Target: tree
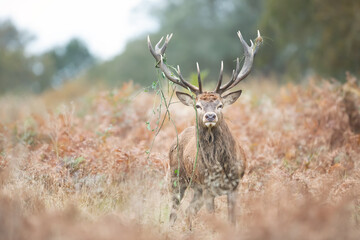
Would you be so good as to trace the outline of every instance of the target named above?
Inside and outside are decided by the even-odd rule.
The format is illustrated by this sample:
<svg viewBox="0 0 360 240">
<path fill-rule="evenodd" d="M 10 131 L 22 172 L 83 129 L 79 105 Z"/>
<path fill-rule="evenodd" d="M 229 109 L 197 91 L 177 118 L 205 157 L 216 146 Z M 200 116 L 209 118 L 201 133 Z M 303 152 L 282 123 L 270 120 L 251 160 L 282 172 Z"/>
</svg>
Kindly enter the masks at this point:
<svg viewBox="0 0 360 240">
<path fill-rule="evenodd" d="M 359 74 L 360 68 L 360 27 L 358 23 L 359 19 L 360 3 L 358 0 L 350 0 L 342 1 L 332 0 L 328 1 L 314 0 L 296 0 L 292 1 L 280 0 L 267 0 L 264 9 L 264 13 L 260 24 L 265 34 L 273 39 L 270 46 L 264 47 L 260 62 L 269 69 L 284 73 L 289 73 L 294 76 L 304 75 L 308 72 L 315 72 L 325 76 L 330 76 L 344 78 L 344 72 L 348 70 Z"/>
<path fill-rule="evenodd" d="M 197 0 L 191 1 L 181 0 L 168 0 L 159 5 L 149 6 L 149 14 L 159 21 L 159 31 L 151 35 L 153 43 L 168 33 L 175 33 L 167 51 L 168 64 L 176 66 L 180 64 L 183 75 L 188 78 L 196 70 L 195 63 L 198 61 L 202 70 L 208 70 L 208 77 L 205 82 L 217 80 L 221 60 L 224 60 L 224 72 L 229 75 L 234 67 L 236 58 L 242 56 L 242 50 L 235 33 L 240 30 L 247 41 L 256 36 L 256 30 L 260 29 L 264 39 L 264 45 L 257 55 L 254 70 L 261 71 L 265 74 L 274 72 L 279 76 L 290 76 L 294 80 L 301 80 L 304 76 L 317 73 L 323 76 L 344 79 L 344 71 L 349 71 L 360 75 L 360 27 L 359 20 L 360 0 L 347 0 L 343 1 L 333 0 L 324 1 L 320 0 L 295 0 L 291 1 L 281 0 Z M 129 42 L 124 52 L 113 59 L 92 70 L 90 74 L 90 78 L 104 79 L 113 85 L 132 79 L 136 82 L 147 85 L 154 80 L 154 64 L 146 47 L 146 36 L 142 36 Z"/>
<path fill-rule="evenodd" d="M 32 61 L 25 54 L 25 49 L 27 45 L 33 38 L 30 34 L 24 31 L 21 31 L 16 28 L 10 20 L 0 22 L 0 93 L 3 93 L 9 90 L 14 90 L 19 91 L 28 88 L 32 88 L 36 79 L 36 77 L 32 71 Z"/>
<path fill-rule="evenodd" d="M 170 43 L 167 51 L 168 63 L 175 66 L 180 65 L 184 76 L 187 77 L 197 70 L 195 63 L 199 62 L 202 71 L 209 71 L 207 82 L 217 80 L 219 72 L 221 60 L 224 60 L 225 72 L 230 75 L 233 68 L 235 68 L 235 59 L 242 56 L 242 48 L 236 33 L 240 29 L 247 40 L 256 37 L 257 21 L 261 12 L 262 0 L 246 0 L 240 1 L 222 0 L 195 0 L 191 1 L 179 0 L 170 0 L 159 6 L 151 6 L 149 10 L 154 18 L 158 19 L 160 26 L 160 30 L 156 33 L 150 35 L 153 42 L 158 41 L 163 36 L 169 33 L 174 33 L 174 36 Z M 136 82 L 144 85 L 148 85 L 155 79 L 154 68 L 155 64 L 147 48 L 146 37 L 143 35 L 128 44 L 124 52 L 120 55 L 98 67 L 96 67 L 90 71 L 90 78 L 95 79 L 104 79 L 114 85 L 132 79 Z"/>
<path fill-rule="evenodd" d="M 90 52 L 84 42 L 75 38 L 71 40 L 63 46 L 56 47 L 40 55 L 30 55 L 25 51 L 28 45 L 34 37 L 27 32 L 18 30 L 10 20 L 0 22 L 0 93 L 4 93 L 9 91 L 16 92 L 34 92 L 39 93 L 52 86 L 55 87 L 59 86 L 65 81 L 75 77 L 82 72 L 94 65 L 96 61 L 94 56 Z"/>
<path fill-rule="evenodd" d="M 319 34 L 318 32 L 319 39 L 316 45 L 316 49 L 311 59 L 311 62 L 318 72 L 324 75 L 336 76 L 345 79 L 345 71 L 350 71 L 357 74 L 360 74 L 360 27 L 359 23 L 360 19 L 360 1 L 356 0 L 335 1 L 335 0 L 322 1 L 318 0 L 313 0 L 313 3 L 316 10 L 314 13 L 315 22 L 318 22 L 322 27 Z"/>
<path fill-rule="evenodd" d="M 52 86 L 60 86 L 65 81 L 73 78 L 80 73 L 86 70 L 95 64 L 96 60 L 94 56 L 90 52 L 85 43 L 79 39 L 73 37 L 68 43 L 63 46 L 56 47 L 44 54 L 46 61 L 52 61 L 54 66 L 54 71 L 51 82 Z"/>
</svg>

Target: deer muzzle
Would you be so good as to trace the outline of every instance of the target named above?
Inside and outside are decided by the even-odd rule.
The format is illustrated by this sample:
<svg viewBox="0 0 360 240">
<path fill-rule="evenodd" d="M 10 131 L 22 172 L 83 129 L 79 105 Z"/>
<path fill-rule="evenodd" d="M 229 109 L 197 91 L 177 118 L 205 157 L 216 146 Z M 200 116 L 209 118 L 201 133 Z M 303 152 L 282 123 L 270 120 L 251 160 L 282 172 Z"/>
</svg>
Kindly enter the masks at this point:
<svg viewBox="0 0 360 240">
<path fill-rule="evenodd" d="M 203 122 L 205 126 L 211 128 L 215 126 L 217 124 L 218 120 L 217 114 L 213 112 L 209 112 L 205 114 L 204 113 Z"/>
</svg>

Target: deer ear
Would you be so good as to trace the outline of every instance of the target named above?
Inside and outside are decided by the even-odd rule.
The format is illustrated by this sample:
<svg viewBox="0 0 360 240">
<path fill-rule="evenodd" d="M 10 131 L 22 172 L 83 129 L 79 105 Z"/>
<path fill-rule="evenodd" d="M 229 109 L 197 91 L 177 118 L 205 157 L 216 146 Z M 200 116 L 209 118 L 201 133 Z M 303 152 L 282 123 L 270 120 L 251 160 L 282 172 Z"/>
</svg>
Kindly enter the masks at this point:
<svg viewBox="0 0 360 240">
<path fill-rule="evenodd" d="M 176 92 L 176 94 L 179 100 L 185 105 L 190 106 L 194 106 L 194 101 L 192 96 L 186 93 L 180 92 Z"/>
<path fill-rule="evenodd" d="M 240 96 L 242 92 L 242 90 L 237 90 L 239 91 L 232 92 L 222 97 L 222 99 L 224 106 L 230 105 L 234 103 Z"/>
</svg>

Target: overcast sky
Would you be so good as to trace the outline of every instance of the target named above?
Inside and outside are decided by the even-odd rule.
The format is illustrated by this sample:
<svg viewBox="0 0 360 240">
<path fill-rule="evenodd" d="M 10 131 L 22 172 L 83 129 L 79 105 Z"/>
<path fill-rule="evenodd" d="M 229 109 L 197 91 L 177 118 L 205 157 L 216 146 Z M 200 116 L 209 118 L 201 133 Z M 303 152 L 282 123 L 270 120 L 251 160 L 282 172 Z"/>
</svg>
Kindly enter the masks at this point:
<svg viewBox="0 0 360 240">
<path fill-rule="evenodd" d="M 145 0 L 40 0 L 0 0 L 0 20 L 11 19 L 19 29 L 27 30 L 35 35 L 36 39 L 29 47 L 30 52 L 39 53 L 55 46 L 63 44 L 73 37 L 78 37 L 84 40 L 92 52 L 99 57 L 106 59 L 110 58 L 121 52 L 128 40 L 142 33 L 156 30 L 156 24 L 153 20 L 146 16 L 143 6 L 139 3 Z"/>
</svg>

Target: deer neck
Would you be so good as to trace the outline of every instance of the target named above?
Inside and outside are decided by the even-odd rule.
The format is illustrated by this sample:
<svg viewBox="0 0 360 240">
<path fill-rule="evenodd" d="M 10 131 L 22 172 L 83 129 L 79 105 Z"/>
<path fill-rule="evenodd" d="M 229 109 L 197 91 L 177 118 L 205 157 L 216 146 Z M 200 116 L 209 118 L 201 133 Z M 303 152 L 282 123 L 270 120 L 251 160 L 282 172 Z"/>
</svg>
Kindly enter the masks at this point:
<svg viewBox="0 0 360 240">
<path fill-rule="evenodd" d="M 213 164 L 217 162 L 221 163 L 222 166 L 224 162 L 232 161 L 231 160 L 233 157 L 235 149 L 235 141 L 225 121 L 221 121 L 217 126 L 213 128 L 209 128 L 201 126 L 199 126 L 199 142 L 200 148 L 201 158 L 205 165 Z"/>
</svg>

